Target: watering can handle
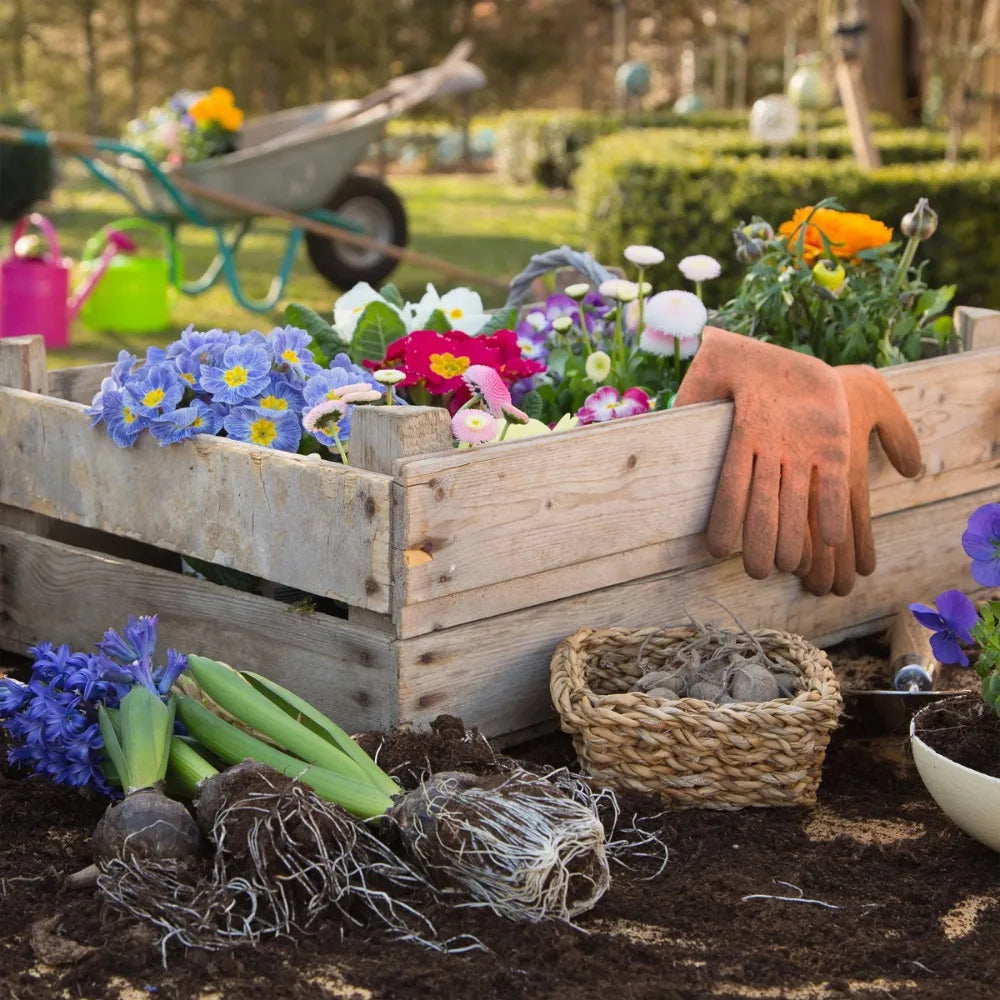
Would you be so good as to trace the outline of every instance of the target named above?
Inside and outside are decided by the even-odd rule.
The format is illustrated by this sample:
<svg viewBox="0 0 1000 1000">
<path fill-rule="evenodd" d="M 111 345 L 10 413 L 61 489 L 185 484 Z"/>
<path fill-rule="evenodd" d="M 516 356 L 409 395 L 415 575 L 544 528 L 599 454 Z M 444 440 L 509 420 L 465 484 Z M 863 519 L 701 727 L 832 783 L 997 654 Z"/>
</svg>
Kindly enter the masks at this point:
<svg viewBox="0 0 1000 1000">
<path fill-rule="evenodd" d="M 104 251 L 108 238 L 112 232 L 140 229 L 162 236 L 169 252 L 172 244 L 168 231 L 163 227 L 151 221 L 140 218 L 124 218 L 109 223 L 92 236 L 85 244 L 81 256 L 81 262 L 90 262 L 99 258 Z"/>
<path fill-rule="evenodd" d="M 15 243 L 23 234 L 27 223 L 42 231 L 48 245 L 50 261 L 61 262 L 61 256 L 58 238 L 55 228 L 47 218 L 39 213 L 31 213 L 30 215 L 19 219 L 12 230 L 11 237 L 11 254 L 13 255 Z"/>
</svg>

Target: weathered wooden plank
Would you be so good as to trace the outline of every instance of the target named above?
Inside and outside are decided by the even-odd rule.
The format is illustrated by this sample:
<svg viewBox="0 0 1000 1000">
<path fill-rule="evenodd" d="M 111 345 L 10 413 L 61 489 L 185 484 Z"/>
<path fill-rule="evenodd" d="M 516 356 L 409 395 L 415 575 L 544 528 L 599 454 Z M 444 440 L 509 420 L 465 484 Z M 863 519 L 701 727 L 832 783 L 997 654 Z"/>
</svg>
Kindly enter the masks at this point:
<svg viewBox="0 0 1000 1000">
<path fill-rule="evenodd" d="M 46 393 L 48 384 L 47 366 L 43 337 L 31 336 L 0 339 L 0 385 L 38 393 Z"/>
<path fill-rule="evenodd" d="M 453 442 L 448 412 L 439 407 L 393 406 L 364 406 L 355 408 L 352 418 L 350 444 L 350 461 L 352 466 L 392 476 L 395 463 L 400 458 L 451 450 Z"/>
<path fill-rule="evenodd" d="M 398 464 L 398 481 L 405 490 L 394 544 L 413 557 L 405 562 L 405 594 L 399 607 L 478 590 L 480 607 L 486 596 L 480 589 L 586 563 L 597 574 L 578 578 L 578 591 L 603 584 L 595 560 L 648 549 L 637 564 L 637 577 L 663 556 L 663 544 L 704 531 L 731 424 L 731 403 L 705 405 L 468 452 L 417 459 Z M 873 445 L 872 489 L 874 510 L 881 512 L 933 501 L 1000 481 L 996 456 L 1000 407 L 1000 348 L 944 357 L 887 370 L 885 374 L 918 429 L 925 471 L 917 481 L 903 481 Z M 529 588 L 522 590 L 527 605 L 546 596 Z"/>
<path fill-rule="evenodd" d="M 390 571 L 389 566 L 390 478 L 378 474 L 255 447 L 219 437 L 204 436 L 164 449 L 148 436 L 131 449 L 119 449 L 100 431 L 91 429 L 82 405 L 11 389 L 0 389 L 0 502 L 235 568 L 279 583 L 381 612 L 389 609 Z"/>
<path fill-rule="evenodd" d="M 102 363 L 89 365 L 50 370 L 48 374 L 48 394 L 57 398 L 89 405 L 98 391 L 104 379 L 111 374 L 115 363 Z"/>
<path fill-rule="evenodd" d="M 321 613 L 302 614 L 285 604 L 0 526 L 0 646 L 23 654 L 29 645 L 46 640 L 88 651 L 108 627 L 121 628 L 130 614 L 159 614 L 159 651 L 172 647 L 205 655 L 259 671 L 296 691 L 351 731 L 389 727 L 397 721 L 396 675 L 390 638 Z"/>
<path fill-rule="evenodd" d="M 775 627 L 823 640 L 870 622 L 873 629 L 901 603 L 952 587 L 972 592 L 976 589 L 960 539 L 969 514 L 980 504 L 996 500 L 995 488 L 879 517 L 873 522 L 880 566 L 871 577 L 860 579 L 849 597 L 818 597 L 805 593 L 796 577 L 778 573 L 761 582 L 747 579 L 738 557 L 642 579 L 399 642 L 400 713 L 403 721 L 425 723 L 441 712 L 455 713 L 490 736 L 542 723 L 551 713 L 548 691 L 548 662 L 559 640 L 582 626 L 600 627 L 682 623 L 690 613 L 700 620 L 730 623 L 729 611 L 749 627 Z"/>
</svg>

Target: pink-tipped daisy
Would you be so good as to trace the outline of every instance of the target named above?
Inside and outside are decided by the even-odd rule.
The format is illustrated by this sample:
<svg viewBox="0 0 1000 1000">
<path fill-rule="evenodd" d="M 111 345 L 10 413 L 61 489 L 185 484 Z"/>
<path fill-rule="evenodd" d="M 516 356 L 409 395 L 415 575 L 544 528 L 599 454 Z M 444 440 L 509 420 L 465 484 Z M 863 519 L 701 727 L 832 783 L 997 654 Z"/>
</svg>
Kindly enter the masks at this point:
<svg viewBox="0 0 1000 1000">
<path fill-rule="evenodd" d="M 498 421 L 489 413 L 481 410 L 468 409 L 458 411 L 452 418 L 451 424 L 454 437 L 460 442 L 469 445 L 477 445 L 486 443 L 493 440 L 496 436 L 498 431 Z"/>
<path fill-rule="evenodd" d="M 531 419 L 528 414 L 518 408 L 512 404 L 503 404 L 501 408 L 501 412 L 504 419 L 511 424 L 526 425 Z"/>
<path fill-rule="evenodd" d="M 679 342 L 680 358 L 690 358 L 695 354 L 699 346 L 701 334 L 707 320 L 707 311 L 702 301 L 694 294 L 686 291 L 672 290 L 659 293 L 647 301 L 643 317 L 644 327 L 639 338 L 639 348 L 648 353 L 664 356 L 673 356 L 675 352 L 675 342 Z"/>
<path fill-rule="evenodd" d="M 512 403 L 510 391 L 497 371 L 486 365 L 470 365 L 464 372 L 462 377 L 472 393 L 480 396 L 491 416 L 500 417 L 505 406 L 510 407 Z"/>
<path fill-rule="evenodd" d="M 349 404 L 371 402 L 377 401 L 383 397 L 382 393 L 373 389 L 370 385 L 362 384 L 360 388 L 351 387 L 347 387 L 343 389 L 337 390 L 337 399 Z"/>
<path fill-rule="evenodd" d="M 325 399 L 307 412 L 302 420 L 303 426 L 307 432 L 313 435 L 324 444 L 334 445 L 344 426 L 345 418 L 348 412 L 348 404 L 340 399 Z"/>
</svg>

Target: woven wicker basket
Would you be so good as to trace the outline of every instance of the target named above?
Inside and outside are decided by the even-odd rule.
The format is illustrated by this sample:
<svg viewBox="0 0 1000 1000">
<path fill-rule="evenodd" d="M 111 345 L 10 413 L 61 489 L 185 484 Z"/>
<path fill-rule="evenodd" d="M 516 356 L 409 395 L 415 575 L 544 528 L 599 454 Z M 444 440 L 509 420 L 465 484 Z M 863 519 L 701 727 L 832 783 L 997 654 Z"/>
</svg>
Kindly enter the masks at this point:
<svg viewBox="0 0 1000 1000">
<path fill-rule="evenodd" d="M 564 731 L 571 735 L 583 768 L 605 786 L 657 795 L 673 807 L 730 810 L 746 807 L 814 804 L 826 748 L 843 706 L 838 685 L 826 654 L 799 636 L 767 630 L 753 633 L 777 645 L 767 652 L 788 671 L 800 674 L 800 692 L 794 697 L 764 702 L 721 705 L 690 698 L 672 701 L 628 690 L 643 673 L 670 665 L 672 646 L 694 634 L 693 627 L 581 630 L 560 642 L 551 662 L 550 691 Z"/>
</svg>

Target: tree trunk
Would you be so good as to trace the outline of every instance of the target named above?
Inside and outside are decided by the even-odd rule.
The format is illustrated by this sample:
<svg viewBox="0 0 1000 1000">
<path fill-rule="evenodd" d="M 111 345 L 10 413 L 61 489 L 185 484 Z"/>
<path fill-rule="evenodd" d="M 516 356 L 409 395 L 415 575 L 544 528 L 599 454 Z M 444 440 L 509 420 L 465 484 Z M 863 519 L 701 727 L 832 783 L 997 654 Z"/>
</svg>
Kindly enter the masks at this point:
<svg viewBox="0 0 1000 1000">
<path fill-rule="evenodd" d="M 141 109 L 141 82 L 143 71 L 143 49 L 140 28 L 140 8 L 141 0 L 125 0 L 127 29 L 129 43 L 131 88 L 129 106 L 129 114 L 132 119 L 138 117 Z"/>
<path fill-rule="evenodd" d="M 101 97 L 99 87 L 99 72 L 96 33 L 94 21 L 98 0 L 80 0 L 79 7 L 85 39 L 88 104 L 88 130 L 91 135 L 99 135 L 101 131 Z"/>
</svg>

